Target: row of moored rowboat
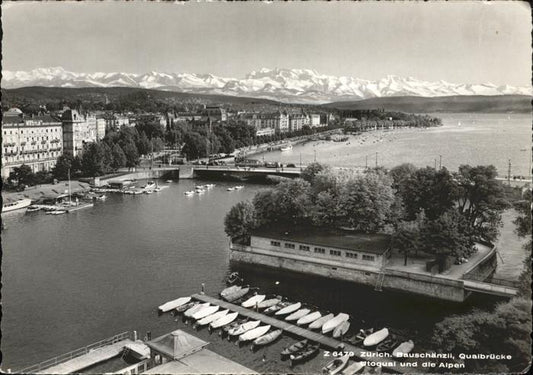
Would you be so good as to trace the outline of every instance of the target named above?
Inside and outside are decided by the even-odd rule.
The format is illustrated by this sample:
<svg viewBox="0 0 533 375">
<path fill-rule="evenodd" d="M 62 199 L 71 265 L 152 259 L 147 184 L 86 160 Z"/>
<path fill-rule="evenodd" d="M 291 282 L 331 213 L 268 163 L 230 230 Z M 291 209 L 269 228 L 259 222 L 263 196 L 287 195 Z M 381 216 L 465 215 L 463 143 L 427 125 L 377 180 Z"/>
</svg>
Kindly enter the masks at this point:
<svg viewBox="0 0 533 375">
<path fill-rule="evenodd" d="M 280 329 L 274 329 L 269 325 L 261 325 L 261 321 L 257 320 L 238 319 L 238 313 L 225 309 L 221 310 L 220 306 L 192 301 L 191 297 L 182 297 L 159 306 L 159 313 L 172 311 L 182 314 L 184 319 L 195 320 L 194 326 L 198 328 L 206 326 L 212 331 L 221 328 L 220 335 L 227 335 L 228 339 L 236 338 L 237 344 L 252 342 L 251 349 L 269 344 L 277 340 L 284 332 Z M 344 338 L 350 326 L 348 314 L 340 313 L 336 315 L 329 313 L 325 315 L 302 306 L 300 302 L 293 303 L 284 301 L 278 295 L 268 299 L 266 295 L 256 294 L 248 298 L 244 298 L 252 290 L 247 286 L 238 286 L 234 285 L 223 290 L 220 294 L 223 299 L 229 302 L 236 303 L 240 302 L 241 306 L 260 310 L 265 314 L 274 316 L 300 326 L 305 326 L 311 330 L 319 330 L 324 334 L 332 334 L 334 338 Z M 371 330 L 360 330 L 358 334 L 347 340 L 352 344 L 366 347 L 378 351 L 390 351 L 394 357 L 399 358 L 413 349 L 414 345 L 411 340 L 401 343 L 391 336 L 387 327 L 375 332 Z M 291 365 L 305 361 L 315 356 L 320 350 L 318 343 L 302 340 L 284 349 L 281 353 L 282 357 L 290 359 Z M 350 362 L 350 356 L 336 357 L 323 368 L 324 372 L 331 375 L 340 374 L 355 374 L 365 367 L 363 362 Z"/>
</svg>

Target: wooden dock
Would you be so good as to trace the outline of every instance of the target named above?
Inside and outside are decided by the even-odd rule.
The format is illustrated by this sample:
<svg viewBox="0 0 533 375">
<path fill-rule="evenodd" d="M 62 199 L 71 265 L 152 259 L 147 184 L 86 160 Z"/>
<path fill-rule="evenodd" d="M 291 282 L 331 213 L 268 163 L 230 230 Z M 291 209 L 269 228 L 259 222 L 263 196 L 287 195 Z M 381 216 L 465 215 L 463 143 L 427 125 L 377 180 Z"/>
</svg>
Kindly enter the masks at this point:
<svg viewBox="0 0 533 375">
<path fill-rule="evenodd" d="M 66 374 L 77 373 L 81 370 L 120 355 L 123 350 L 125 345 L 134 343 L 129 338 L 121 341 L 94 349 L 85 354 L 76 357 L 64 362 L 37 372 L 37 374 Z"/>
<path fill-rule="evenodd" d="M 377 357 L 367 358 L 361 357 L 362 352 L 369 352 L 369 350 L 365 350 L 352 345 L 307 329 L 291 324 L 286 321 L 277 319 L 273 317 L 224 301 L 220 299 L 203 294 L 193 294 L 191 298 L 204 302 L 208 302 L 213 305 L 217 305 L 224 309 L 229 309 L 230 311 L 237 312 L 242 316 L 257 320 L 282 330 L 287 333 L 316 342 L 334 351 L 353 352 L 355 357 L 360 358 L 365 361 L 367 360 L 378 363 L 382 363 L 384 367 L 397 373 L 405 373 L 406 367 L 400 367 L 399 363 L 392 358 L 384 359 Z M 408 367 L 411 373 L 417 368 Z M 393 366 L 387 365 L 392 362 L 396 364 Z"/>
</svg>

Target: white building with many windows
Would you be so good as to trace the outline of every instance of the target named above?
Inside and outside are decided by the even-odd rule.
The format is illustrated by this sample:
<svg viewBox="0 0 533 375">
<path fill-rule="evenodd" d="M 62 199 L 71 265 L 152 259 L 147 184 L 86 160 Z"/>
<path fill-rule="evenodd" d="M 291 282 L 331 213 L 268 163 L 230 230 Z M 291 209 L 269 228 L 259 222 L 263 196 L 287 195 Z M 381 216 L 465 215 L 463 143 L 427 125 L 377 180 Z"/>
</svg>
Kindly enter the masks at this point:
<svg viewBox="0 0 533 375">
<path fill-rule="evenodd" d="M 63 144 L 63 137 L 62 124 L 60 120 L 54 118 L 47 114 L 31 116 L 27 116 L 19 109 L 13 108 L 3 113 L 2 124 L 2 178 L 7 178 L 15 167 L 19 167 L 24 164 L 29 166 L 33 172 L 44 171 L 49 171 L 55 166 L 57 158 L 62 154 Z"/>
</svg>

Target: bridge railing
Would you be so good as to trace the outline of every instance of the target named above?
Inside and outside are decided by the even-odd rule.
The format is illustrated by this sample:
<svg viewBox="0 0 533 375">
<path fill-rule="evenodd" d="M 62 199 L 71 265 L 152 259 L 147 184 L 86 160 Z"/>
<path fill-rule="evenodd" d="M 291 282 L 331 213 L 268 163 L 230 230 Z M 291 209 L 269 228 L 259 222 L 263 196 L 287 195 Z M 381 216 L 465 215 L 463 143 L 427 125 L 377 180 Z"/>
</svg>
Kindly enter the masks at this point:
<svg viewBox="0 0 533 375">
<path fill-rule="evenodd" d="M 72 359 L 88 353 L 93 350 L 109 345 L 116 343 L 123 340 L 132 338 L 130 332 L 123 332 L 113 336 L 96 342 L 81 348 L 60 355 L 43 361 L 31 366 L 22 369 L 17 371 L 19 373 L 35 373 L 41 371 L 45 369 L 65 362 Z"/>
</svg>

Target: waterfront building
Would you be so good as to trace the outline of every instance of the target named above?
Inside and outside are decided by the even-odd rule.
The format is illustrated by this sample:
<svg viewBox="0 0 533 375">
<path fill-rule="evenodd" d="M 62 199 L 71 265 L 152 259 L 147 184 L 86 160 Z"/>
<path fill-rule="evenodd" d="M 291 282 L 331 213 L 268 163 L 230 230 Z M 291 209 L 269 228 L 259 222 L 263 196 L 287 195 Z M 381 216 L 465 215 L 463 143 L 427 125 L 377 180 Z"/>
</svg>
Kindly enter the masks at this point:
<svg viewBox="0 0 533 375">
<path fill-rule="evenodd" d="M 63 127 L 63 152 L 75 156 L 79 155 L 83 150 L 83 146 L 85 143 L 96 142 L 97 138 L 97 124 L 96 117 L 87 114 L 82 116 L 77 110 L 71 109 L 67 109 L 63 111 L 61 119 Z"/>
<path fill-rule="evenodd" d="M 253 126 L 256 130 L 256 135 L 272 135 L 276 133 L 285 133 L 289 131 L 289 117 L 286 113 L 279 111 L 271 113 L 246 113 L 241 115 L 241 119 L 246 122 L 249 126 Z"/>
<path fill-rule="evenodd" d="M 320 114 L 310 114 L 310 126 L 313 127 L 320 127 L 321 125 L 320 116 L 321 118 Z"/>
<path fill-rule="evenodd" d="M 61 121 L 48 114 L 43 114 L 27 116 L 18 108 L 13 108 L 3 113 L 2 122 L 2 178 L 7 178 L 15 167 L 19 167 L 24 164 L 29 166 L 33 172 L 44 171 L 49 171 L 55 166 L 57 158 L 62 154 L 63 144 L 63 134 Z"/>
<path fill-rule="evenodd" d="M 106 122 L 104 118 L 98 118 L 97 116 L 96 121 L 96 136 L 97 140 L 100 140 L 104 138 L 106 133 Z"/>
<path fill-rule="evenodd" d="M 293 114 L 289 114 L 289 131 L 293 132 L 301 130 L 304 126 L 309 126 L 310 122 L 309 118 L 306 114 L 302 113 L 297 113 Z"/>
<path fill-rule="evenodd" d="M 206 119 L 206 120 L 211 121 L 218 121 L 225 122 L 227 119 L 227 114 L 225 109 L 220 107 L 214 106 L 207 106 L 204 113 L 205 113 Z"/>
</svg>

